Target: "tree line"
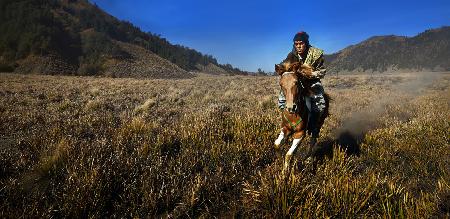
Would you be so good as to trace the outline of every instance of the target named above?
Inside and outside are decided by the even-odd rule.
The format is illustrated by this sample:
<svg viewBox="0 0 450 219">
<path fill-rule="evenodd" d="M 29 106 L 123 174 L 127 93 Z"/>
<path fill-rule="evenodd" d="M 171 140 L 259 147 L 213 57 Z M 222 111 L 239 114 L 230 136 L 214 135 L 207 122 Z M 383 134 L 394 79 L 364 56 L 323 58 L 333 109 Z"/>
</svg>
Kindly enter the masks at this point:
<svg viewBox="0 0 450 219">
<path fill-rule="evenodd" d="M 55 53 L 77 66 L 79 74 L 94 74 L 101 70 L 104 55 L 119 58 L 126 58 L 127 54 L 114 44 L 113 40 L 121 41 L 138 45 L 166 59 L 188 71 L 195 71 L 198 64 L 205 65 L 211 63 L 221 67 L 230 73 L 244 73 L 239 69 L 227 64 L 219 64 L 213 56 L 203 54 L 193 49 L 180 45 L 174 45 L 160 35 L 149 32 L 144 32 L 129 22 L 116 19 L 103 11 L 96 5 L 84 0 L 71 0 L 67 1 L 55 0 L 1 0 L 0 5 L 0 33 L 0 67 L 13 67 L 11 63 L 31 55 L 46 55 L 50 53 Z"/>
</svg>

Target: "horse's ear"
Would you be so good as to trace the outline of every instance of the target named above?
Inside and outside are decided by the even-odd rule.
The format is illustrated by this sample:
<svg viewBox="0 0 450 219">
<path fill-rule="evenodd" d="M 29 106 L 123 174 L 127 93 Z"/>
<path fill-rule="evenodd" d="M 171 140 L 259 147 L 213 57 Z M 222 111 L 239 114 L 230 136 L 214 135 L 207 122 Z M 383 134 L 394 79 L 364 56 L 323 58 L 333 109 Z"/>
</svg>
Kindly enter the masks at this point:
<svg viewBox="0 0 450 219">
<path fill-rule="evenodd" d="M 283 66 L 282 66 L 279 64 L 275 64 L 275 71 L 278 75 L 282 75 L 284 73 L 284 69 Z"/>
</svg>

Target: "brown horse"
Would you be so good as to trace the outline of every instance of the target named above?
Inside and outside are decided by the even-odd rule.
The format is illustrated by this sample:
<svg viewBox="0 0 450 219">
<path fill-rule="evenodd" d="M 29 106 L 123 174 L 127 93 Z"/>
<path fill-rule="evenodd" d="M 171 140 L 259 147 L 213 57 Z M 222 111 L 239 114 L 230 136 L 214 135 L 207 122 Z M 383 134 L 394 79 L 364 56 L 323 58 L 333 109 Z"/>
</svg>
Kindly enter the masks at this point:
<svg viewBox="0 0 450 219">
<path fill-rule="evenodd" d="M 286 105 L 285 109 L 281 111 L 281 115 L 282 119 L 281 124 L 281 131 L 275 143 L 275 149 L 279 148 L 283 139 L 288 136 L 292 135 L 294 139 L 292 145 L 286 155 L 284 164 L 283 173 L 290 167 L 291 158 L 295 153 L 298 146 L 305 137 L 308 121 L 308 110 L 305 102 L 301 96 L 306 97 L 310 96 L 309 85 L 310 87 L 309 79 L 313 78 L 312 74 L 313 70 L 309 65 L 301 65 L 299 62 L 293 63 L 286 62 L 279 65 L 275 65 L 275 71 L 281 76 L 280 81 L 280 85 L 286 97 Z M 326 108 L 319 122 L 319 127 L 321 127 L 325 119 L 328 115 L 329 96 L 325 93 Z M 306 88 L 300 90 L 298 84 L 301 83 Z"/>
</svg>

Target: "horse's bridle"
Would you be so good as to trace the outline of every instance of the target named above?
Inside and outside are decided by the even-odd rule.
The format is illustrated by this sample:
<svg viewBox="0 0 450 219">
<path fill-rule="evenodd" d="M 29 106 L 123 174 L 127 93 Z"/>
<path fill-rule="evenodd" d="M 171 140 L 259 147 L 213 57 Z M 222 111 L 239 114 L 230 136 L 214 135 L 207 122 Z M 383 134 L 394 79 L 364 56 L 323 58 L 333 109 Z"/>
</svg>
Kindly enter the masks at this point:
<svg viewBox="0 0 450 219">
<path fill-rule="evenodd" d="M 283 112 L 283 116 L 286 121 L 288 121 L 289 124 L 294 131 L 295 129 L 303 120 L 301 116 L 300 115 L 300 119 L 296 122 L 294 123 L 289 120 Z M 281 77 L 286 74 L 295 74 L 295 72 L 285 72 L 281 74 Z M 299 106 L 301 105 L 299 104 L 298 100 L 299 99 L 295 100 L 296 104 Z M 297 113 L 300 108 L 299 107 L 295 110 L 296 112 Z M 286 107 L 282 110 L 287 111 L 287 107 Z M 303 85 L 302 86 L 303 88 Z"/>
<path fill-rule="evenodd" d="M 281 75 L 281 77 L 285 75 L 286 74 L 295 74 L 295 72 L 291 71 L 293 72 L 283 72 Z M 301 87 L 304 88 L 303 84 L 301 80 L 299 80 L 300 84 Z M 300 103 L 298 102 L 298 98 L 296 101 L 295 99 L 295 102 L 298 106 Z M 284 110 L 287 110 L 287 108 L 284 108 Z M 301 95 L 301 91 L 299 94 Z M 298 107 L 296 111 L 299 109 Z"/>
</svg>

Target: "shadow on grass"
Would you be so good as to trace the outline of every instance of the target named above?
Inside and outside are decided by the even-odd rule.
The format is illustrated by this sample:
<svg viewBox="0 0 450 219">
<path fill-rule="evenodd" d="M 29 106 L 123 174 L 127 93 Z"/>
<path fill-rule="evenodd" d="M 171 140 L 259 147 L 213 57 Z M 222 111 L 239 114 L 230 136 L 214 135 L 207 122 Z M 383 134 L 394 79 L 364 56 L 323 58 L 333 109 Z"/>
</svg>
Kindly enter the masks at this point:
<svg viewBox="0 0 450 219">
<path fill-rule="evenodd" d="M 349 131 L 345 131 L 337 135 L 336 139 L 328 139 L 324 141 L 318 142 L 318 144 L 313 148 L 311 156 L 319 160 L 323 160 L 326 157 L 332 157 L 333 153 L 334 145 L 345 151 L 347 155 L 360 155 L 360 143 L 363 141 L 364 133 L 357 134 L 353 134 Z"/>
</svg>

